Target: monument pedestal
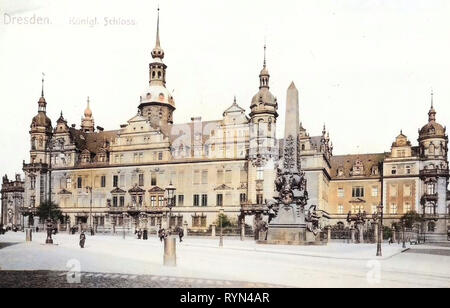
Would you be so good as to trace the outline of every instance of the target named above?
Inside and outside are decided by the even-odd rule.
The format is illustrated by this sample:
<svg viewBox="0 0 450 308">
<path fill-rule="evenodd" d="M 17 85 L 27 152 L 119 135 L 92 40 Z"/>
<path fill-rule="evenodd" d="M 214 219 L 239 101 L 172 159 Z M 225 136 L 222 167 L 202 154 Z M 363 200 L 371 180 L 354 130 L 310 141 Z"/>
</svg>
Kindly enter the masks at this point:
<svg viewBox="0 0 450 308">
<path fill-rule="evenodd" d="M 281 245 L 326 245 L 326 242 L 320 240 L 320 233 L 315 235 L 311 232 L 307 231 L 306 225 L 296 224 L 298 225 L 270 225 L 267 236 L 267 240 L 261 240 L 257 241 L 258 244 Z"/>
</svg>

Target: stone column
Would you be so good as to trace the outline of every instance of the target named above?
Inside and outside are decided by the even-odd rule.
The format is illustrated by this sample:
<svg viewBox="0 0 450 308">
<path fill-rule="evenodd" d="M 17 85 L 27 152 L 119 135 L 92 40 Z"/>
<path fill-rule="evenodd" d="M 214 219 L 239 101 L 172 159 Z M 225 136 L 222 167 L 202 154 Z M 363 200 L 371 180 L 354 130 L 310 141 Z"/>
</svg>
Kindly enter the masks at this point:
<svg viewBox="0 0 450 308">
<path fill-rule="evenodd" d="M 174 236 L 170 236 L 164 239 L 164 266 L 170 266 L 175 267 L 176 265 L 176 237 Z"/>
<path fill-rule="evenodd" d="M 355 234 L 355 228 L 353 227 L 351 227 L 351 239 L 352 243 L 356 243 Z"/>
<path fill-rule="evenodd" d="M 211 236 L 214 237 L 216 236 L 216 226 L 214 222 L 211 227 L 212 231 Z"/>
<path fill-rule="evenodd" d="M 327 241 L 330 242 L 331 242 L 331 229 L 330 225 L 327 229 Z"/>
<path fill-rule="evenodd" d="M 245 237 L 245 218 L 241 219 L 241 228 L 240 237 L 241 241 L 244 241 Z"/>
<path fill-rule="evenodd" d="M 32 229 L 30 228 L 26 228 L 26 242 L 31 242 L 32 240 Z"/>
<path fill-rule="evenodd" d="M 364 242 L 364 226 L 362 225 L 360 225 L 359 232 L 359 241 L 362 245 Z"/>
<path fill-rule="evenodd" d="M 189 236 L 188 235 L 188 225 L 186 221 L 183 226 L 184 236 L 185 237 Z"/>
<path fill-rule="evenodd" d="M 378 223 L 375 223 L 374 232 L 375 243 L 378 243 L 378 232 L 379 228 Z"/>
<path fill-rule="evenodd" d="M 395 228 L 391 228 L 392 238 L 392 242 L 395 243 L 396 241 L 396 235 Z"/>
</svg>

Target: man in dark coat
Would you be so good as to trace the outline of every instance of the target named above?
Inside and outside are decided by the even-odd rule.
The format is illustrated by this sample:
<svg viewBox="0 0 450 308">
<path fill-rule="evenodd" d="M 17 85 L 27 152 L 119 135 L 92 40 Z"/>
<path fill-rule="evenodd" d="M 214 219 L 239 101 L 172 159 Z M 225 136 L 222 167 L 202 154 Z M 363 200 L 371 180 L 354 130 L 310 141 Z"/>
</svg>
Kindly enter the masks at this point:
<svg viewBox="0 0 450 308">
<path fill-rule="evenodd" d="M 84 230 L 80 235 L 80 243 L 79 243 L 81 248 L 84 248 L 86 237 L 84 233 Z"/>
<path fill-rule="evenodd" d="M 182 239 L 184 236 L 184 232 L 183 228 L 178 228 L 178 231 L 180 242 L 184 241 Z"/>
<path fill-rule="evenodd" d="M 142 236 L 142 232 L 140 229 L 137 233 L 138 240 L 139 238 L 140 240 Z"/>
<path fill-rule="evenodd" d="M 161 243 L 165 237 L 165 231 L 164 229 L 160 229 L 158 232 L 158 236 L 159 236 Z"/>
<path fill-rule="evenodd" d="M 143 240 L 148 240 L 148 233 L 147 229 L 144 229 L 143 234 Z"/>
</svg>

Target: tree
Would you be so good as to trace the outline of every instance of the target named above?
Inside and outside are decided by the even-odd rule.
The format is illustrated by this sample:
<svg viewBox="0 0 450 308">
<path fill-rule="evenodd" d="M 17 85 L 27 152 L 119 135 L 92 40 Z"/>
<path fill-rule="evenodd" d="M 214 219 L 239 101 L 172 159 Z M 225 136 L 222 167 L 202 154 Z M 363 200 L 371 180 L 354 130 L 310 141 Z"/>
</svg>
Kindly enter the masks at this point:
<svg viewBox="0 0 450 308">
<path fill-rule="evenodd" d="M 402 216 L 401 221 L 403 221 L 405 223 L 405 227 L 407 228 L 411 228 L 413 227 L 415 223 L 422 223 L 423 221 L 423 216 L 414 211 L 411 211 Z"/>
<path fill-rule="evenodd" d="M 219 214 L 219 216 L 216 221 L 216 226 L 220 226 L 220 219 L 222 219 L 222 226 L 223 228 L 230 227 L 237 227 L 237 221 L 229 218 L 227 215 L 223 214 Z"/>
<path fill-rule="evenodd" d="M 57 204 L 53 202 L 46 201 L 42 203 L 41 203 L 39 207 L 37 209 L 37 214 L 41 220 L 45 220 L 49 218 L 53 221 L 62 220 L 63 217 L 62 212 Z"/>
</svg>

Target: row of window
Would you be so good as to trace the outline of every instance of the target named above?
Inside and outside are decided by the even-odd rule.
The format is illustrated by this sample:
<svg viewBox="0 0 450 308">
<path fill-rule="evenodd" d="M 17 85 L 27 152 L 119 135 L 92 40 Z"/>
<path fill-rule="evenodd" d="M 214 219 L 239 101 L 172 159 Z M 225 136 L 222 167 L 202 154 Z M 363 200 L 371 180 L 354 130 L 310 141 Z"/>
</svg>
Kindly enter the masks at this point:
<svg viewBox="0 0 450 308">
<path fill-rule="evenodd" d="M 355 198 L 360 198 L 365 197 L 365 188 L 361 186 L 354 186 L 356 187 L 352 187 L 352 197 Z M 373 197 L 377 197 L 378 195 L 378 190 L 379 190 L 377 186 L 373 186 L 372 188 L 371 186 L 371 196 Z M 338 188 L 337 192 L 337 196 L 340 198 L 344 198 L 345 197 L 345 193 L 344 188 Z"/>
<path fill-rule="evenodd" d="M 378 205 L 373 204 L 370 208 L 370 211 L 367 211 L 367 208 L 363 205 L 352 205 L 351 208 L 351 212 L 353 213 L 357 213 L 366 211 L 368 213 L 372 214 L 377 213 L 378 209 Z M 398 214 L 398 205 L 395 203 L 391 203 L 388 207 L 384 207 L 383 209 L 383 213 L 394 214 Z M 412 211 L 412 206 L 410 202 L 405 202 L 403 206 L 403 213 L 407 213 Z M 344 206 L 342 205 L 338 205 L 337 212 L 338 210 L 338 214 L 345 214 Z"/>
<path fill-rule="evenodd" d="M 352 187 L 352 197 L 355 198 L 361 197 L 359 198 L 365 197 L 365 188 L 361 186 L 354 186 L 356 187 Z M 407 197 L 412 195 L 412 188 L 411 184 L 404 184 L 403 187 L 403 196 Z M 398 185 L 390 185 L 389 188 L 389 196 L 394 197 L 398 196 Z M 377 197 L 379 193 L 379 188 L 376 186 L 374 186 L 370 188 L 372 197 Z M 345 197 L 345 193 L 344 188 L 338 188 L 337 193 L 337 197 L 341 198 Z M 434 194 L 435 190 L 433 185 L 429 185 L 426 190 L 432 192 L 429 194 Z"/>
<path fill-rule="evenodd" d="M 208 206 L 208 194 L 193 194 L 193 206 L 200 206 L 204 207 Z M 150 195 L 150 206 L 154 207 L 158 206 L 159 207 L 165 206 L 165 199 L 163 195 Z M 125 207 L 125 195 L 116 195 L 112 197 L 112 207 Z M 143 200 L 144 196 L 139 194 L 130 196 L 132 197 L 132 203 L 139 206 L 143 206 Z M 174 206 L 184 206 L 184 195 L 179 195 L 175 197 L 175 202 Z M 224 206 L 224 199 L 223 194 L 216 194 L 216 206 Z M 244 204 L 247 200 L 247 195 L 244 193 L 240 193 L 240 202 Z M 262 204 L 262 195 L 258 195 L 258 204 Z"/>
</svg>

